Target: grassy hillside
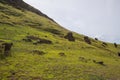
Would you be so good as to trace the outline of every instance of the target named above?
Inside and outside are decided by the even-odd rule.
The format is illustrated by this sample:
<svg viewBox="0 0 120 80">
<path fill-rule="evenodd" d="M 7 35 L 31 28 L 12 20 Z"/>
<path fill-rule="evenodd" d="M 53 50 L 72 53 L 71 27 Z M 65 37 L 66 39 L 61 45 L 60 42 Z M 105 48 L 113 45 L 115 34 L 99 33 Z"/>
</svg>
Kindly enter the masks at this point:
<svg viewBox="0 0 120 80">
<path fill-rule="evenodd" d="M 69 32 L 69 31 L 61 27 L 61 26 L 54 22 L 43 16 L 38 15 L 32 12 L 25 10 L 20 10 L 13 7 L 9 5 L 0 3 L 0 41 L 11 42 L 13 43 L 13 46 L 11 52 L 12 55 L 8 57 L 4 58 L 0 57 L 0 80 L 120 80 L 120 56 L 119 58 L 118 53 L 120 50 L 120 44 L 116 49 L 113 44 L 109 43 L 105 46 L 100 45 L 104 42 L 97 40 L 91 39 L 92 44 L 87 44 L 84 40 L 84 35 L 80 35 L 73 32 L 73 36 L 76 38 L 75 42 L 68 41 L 68 40 L 63 37 Z M 36 44 L 34 43 L 38 40 L 34 38 L 44 39 L 52 42 L 49 44 Z M 32 36 L 32 40 L 30 41 L 25 38 Z"/>
</svg>

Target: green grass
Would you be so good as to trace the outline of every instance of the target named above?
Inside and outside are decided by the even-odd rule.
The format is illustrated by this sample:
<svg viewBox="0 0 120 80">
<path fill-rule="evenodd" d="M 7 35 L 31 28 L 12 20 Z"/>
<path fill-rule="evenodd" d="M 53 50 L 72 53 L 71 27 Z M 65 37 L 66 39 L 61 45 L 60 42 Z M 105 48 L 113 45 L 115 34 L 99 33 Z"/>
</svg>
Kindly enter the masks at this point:
<svg viewBox="0 0 120 80">
<path fill-rule="evenodd" d="M 76 42 L 70 42 L 62 37 L 68 33 L 69 31 L 63 28 L 57 24 L 43 17 L 31 12 L 25 11 L 24 12 L 7 5 L 4 5 L 0 3 L 0 9 L 4 10 L 0 13 L 0 40 L 8 41 L 9 42 L 13 42 L 13 46 L 11 51 L 12 55 L 13 56 L 7 57 L 4 59 L 0 59 L 0 80 L 41 80 L 92 80 L 119 80 L 120 78 L 120 59 L 117 54 L 120 50 L 120 44 L 116 49 L 113 44 L 107 42 L 108 46 L 104 47 L 101 45 L 103 41 L 96 41 L 92 39 L 92 45 L 90 45 L 84 42 L 84 38 L 83 40 L 84 35 L 80 35 L 73 32 L 74 37 L 76 38 Z M 54 43 L 50 44 L 43 44 L 33 45 L 33 42 L 26 42 L 21 39 L 27 38 L 25 37 L 29 35 L 36 36 L 40 38 L 51 40 Z M 33 50 L 39 50 L 45 52 L 45 54 L 44 55 L 40 55 L 33 53 Z M 96 62 L 103 61 L 105 65 L 98 64 L 93 62 L 93 60 L 98 61 Z M 66 56 L 60 56 L 59 53 L 63 52 Z M 58 34 L 52 33 L 55 31 L 59 31 L 59 33 Z M 85 59 L 82 60 L 81 57 Z M 19 14 L 20 15 L 15 15 L 15 14 Z"/>
</svg>

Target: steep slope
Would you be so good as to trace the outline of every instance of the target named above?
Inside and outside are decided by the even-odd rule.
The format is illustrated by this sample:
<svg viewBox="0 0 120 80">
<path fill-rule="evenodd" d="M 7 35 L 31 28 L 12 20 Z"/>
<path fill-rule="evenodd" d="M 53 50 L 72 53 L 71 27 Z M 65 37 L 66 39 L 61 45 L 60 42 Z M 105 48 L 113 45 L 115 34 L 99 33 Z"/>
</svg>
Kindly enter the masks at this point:
<svg viewBox="0 0 120 80">
<path fill-rule="evenodd" d="M 105 43 L 108 45 L 103 45 L 103 41 L 95 40 L 90 38 L 91 42 L 91 44 L 86 43 L 84 40 L 84 35 L 80 35 L 76 33 L 72 32 L 74 37 L 75 37 L 75 41 L 69 41 L 63 37 L 70 31 L 69 31 L 65 29 L 59 25 L 50 18 L 45 15 L 39 11 L 40 13 L 41 14 L 36 14 L 36 12 L 34 8 L 30 6 L 28 7 L 22 7 L 24 6 L 22 5 L 27 6 L 29 5 L 23 2 L 20 4 L 16 4 L 20 1 L 22 0 L 1 0 L 0 3 L 0 43 L 3 41 L 8 42 L 12 42 L 13 46 L 11 52 L 12 56 L 4 58 L 0 57 L 0 80 L 119 80 L 120 78 L 120 59 L 118 55 L 118 53 L 120 50 L 120 46 L 119 44 L 116 48 L 113 44 L 109 43 Z M 37 40 L 41 40 L 41 42 L 39 41 Z M 15 6 L 18 5 L 17 7 Z"/>
<path fill-rule="evenodd" d="M 49 18 L 49 17 L 38 10 L 26 3 L 22 0 L 1 0 L 0 2 L 5 3 L 3 4 L 8 4 L 12 6 L 21 10 L 27 10 L 35 13 L 39 15 L 47 18 L 53 21 L 55 21 L 53 19 Z"/>
</svg>

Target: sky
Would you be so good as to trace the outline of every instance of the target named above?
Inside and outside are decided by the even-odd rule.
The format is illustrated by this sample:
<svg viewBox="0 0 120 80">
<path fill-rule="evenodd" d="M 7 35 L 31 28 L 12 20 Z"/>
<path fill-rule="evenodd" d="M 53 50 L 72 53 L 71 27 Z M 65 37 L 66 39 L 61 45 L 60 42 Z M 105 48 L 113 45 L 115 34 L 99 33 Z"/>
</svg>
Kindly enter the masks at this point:
<svg viewBox="0 0 120 80">
<path fill-rule="evenodd" d="M 24 0 L 24 1 L 38 9 L 53 19 L 62 26 L 72 31 L 89 36 L 93 38 L 97 37 L 100 41 L 101 40 L 113 43 L 116 42 L 116 43 L 120 43 L 120 0 Z"/>
</svg>

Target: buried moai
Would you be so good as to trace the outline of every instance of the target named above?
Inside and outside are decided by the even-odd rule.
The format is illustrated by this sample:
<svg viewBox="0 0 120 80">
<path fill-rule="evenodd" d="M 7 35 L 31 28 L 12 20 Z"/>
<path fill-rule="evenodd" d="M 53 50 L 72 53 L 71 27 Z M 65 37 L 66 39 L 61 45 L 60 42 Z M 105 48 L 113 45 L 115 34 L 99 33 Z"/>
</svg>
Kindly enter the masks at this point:
<svg viewBox="0 0 120 80">
<path fill-rule="evenodd" d="M 88 36 L 84 36 L 84 41 L 89 44 L 91 44 L 91 41 L 89 37 Z"/>
<path fill-rule="evenodd" d="M 120 57 L 120 52 L 118 52 L 118 56 Z"/>
<path fill-rule="evenodd" d="M 68 41 L 75 41 L 75 39 L 72 32 L 68 32 L 70 33 L 67 33 L 67 35 L 63 37 L 66 39 L 68 39 Z"/>
<path fill-rule="evenodd" d="M 114 45 L 116 49 L 118 46 L 115 42 Z"/>
<path fill-rule="evenodd" d="M 3 53 L 4 56 L 10 56 L 11 54 L 11 48 L 13 45 L 13 43 L 2 43 Z"/>
</svg>

